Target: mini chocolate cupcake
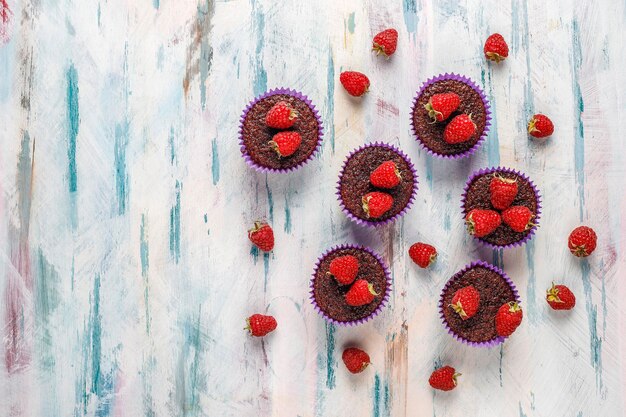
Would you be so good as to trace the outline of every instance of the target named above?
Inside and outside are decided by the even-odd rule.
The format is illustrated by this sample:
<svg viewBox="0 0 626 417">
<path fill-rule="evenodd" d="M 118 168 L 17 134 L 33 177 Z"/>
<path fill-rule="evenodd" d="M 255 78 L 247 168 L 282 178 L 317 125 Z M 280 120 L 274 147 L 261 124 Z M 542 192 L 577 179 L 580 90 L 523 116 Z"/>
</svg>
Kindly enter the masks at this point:
<svg viewBox="0 0 626 417">
<path fill-rule="evenodd" d="M 316 108 L 306 96 L 294 90 L 280 88 L 266 92 L 248 104 L 241 117 L 239 135 L 242 154 L 248 165 L 262 172 L 288 172 L 296 169 L 308 162 L 320 146 L 323 134 L 322 122 Z M 266 125 L 266 116 L 271 107 L 280 102 L 285 102 L 295 113 L 295 122 L 286 130 L 297 132 L 302 138 L 301 144 L 293 154 L 287 157 L 281 157 L 271 142 L 274 135 L 284 130 L 271 128 Z"/>
<path fill-rule="evenodd" d="M 427 80 L 418 91 L 414 100 L 411 115 L 411 122 L 414 134 L 421 146 L 431 154 L 445 158 L 460 158 L 468 156 L 474 153 L 487 136 L 490 126 L 491 116 L 490 105 L 483 91 L 469 78 L 460 75 L 447 73 Z M 460 143 L 447 143 L 444 139 L 444 131 L 448 123 L 456 116 L 461 114 L 469 114 L 476 127 L 476 129 L 469 139 Z M 435 122 L 429 114 L 428 104 L 433 94 L 454 93 L 461 99 L 458 107 L 446 120 Z"/>
<path fill-rule="evenodd" d="M 418 186 L 418 176 L 409 157 L 392 145 L 377 142 L 372 144 L 365 145 L 353 151 L 347 157 L 340 173 L 337 189 L 337 194 L 342 210 L 350 219 L 358 224 L 375 227 L 387 224 L 394 221 L 405 213 L 412 205 Z M 397 185 L 387 188 L 375 186 L 370 180 L 372 173 L 383 164 L 393 162 L 398 180 Z M 389 201 L 386 211 L 380 215 L 368 210 L 367 198 L 373 194 L 385 196 Z"/>
<path fill-rule="evenodd" d="M 348 325 L 352 326 L 366 322 L 377 315 L 387 303 L 391 290 L 391 280 L 389 270 L 378 254 L 365 247 L 352 245 L 343 245 L 330 249 L 317 260 L 310 286 L 310 299 L 314 307 L 328 322 L 344 326 Z M 358 260 L 358 272 L 354 282 L 363 279 L 369 283 L 376 294 L 371 302 L 365 305 L 357 306 L 351 306 L 346 301 L 346 295 L 350 289 L 352 284 L 342 285 L 330 274 L 330 265 L 333 260 L 349 254 Z"/>
<path fill-rule="evenodd" d="M 518 291 L 513 283 L 504 272 L 495 266 L 482 261 L 477 261 L 470 264 L 450 278 L 442 290 L 439 304 L 440 316 L 444 326 L 455 339 L 473 346 L 491 347 L 502 343 L 505 339 L 497 334 L 495 321 L 496 313 L 503 304 L 513 301 L 520 301 Z M 471 285 L 480 293 L 480 302 L 476 314 L 465 320 L 450 306 L 455 293 L 460 289 Z"/>
<path fill-rule="evenodd" d="M 493 210 L 499 212 L 504 219 L 506 210 L 499 210 L 493 207 L 491 200 L 490 186 L 492 179 L 496 177 L 515 182 L 518 189 L 517 193 L 509 207 L 516 207 L 522 206 L 528 208 L 532 216 L 525 230 L 515 232 L 506 221 L 502 221 L 493 232 L 481 237 L 472 236 L 482 243 L 495 249 L 506 248 L 522 245 L 533 236 L 538 225 L 541 212 L 541 200 L 539 192 L 532 181 L 524 173 L 508 168 L 498 167 L 496 168 L 485 168 L 473 173 L 469 178 L 465 186 L 461 201 L 461 209 L 464 221 L 470 211 L 474 209 Z"/>
</svg>

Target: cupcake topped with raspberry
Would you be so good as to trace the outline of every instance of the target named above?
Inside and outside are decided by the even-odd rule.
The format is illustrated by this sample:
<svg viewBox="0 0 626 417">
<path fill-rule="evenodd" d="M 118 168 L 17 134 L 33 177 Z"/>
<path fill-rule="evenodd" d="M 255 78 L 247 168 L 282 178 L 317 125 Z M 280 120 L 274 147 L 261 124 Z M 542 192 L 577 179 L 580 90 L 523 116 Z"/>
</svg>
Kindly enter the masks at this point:
<svg viewBox="0 0 626 417">
<path fill-rule="evenodd" d="M 467 227 L 468 233 L 481 242 L 494 248 L 505 248 L 522 244 L 532 237 L 539 223 L 540 211 L 540 195 L 533 183 L 527 176 L 519 172 L 508 168 L 499 167 L 480 170 L 472 175 L 467 182 L 462 198 L 462 213 Z"/>
<path fill-rule="evenodd" d="M 522 318 L 522 313 L 519 304 L 519 295 L 513 283 L 501 269 L 482 261 L 478 261 L 470 264 L 450 278 L 442 290 L 439 304 L 440 314 L 444 327 L 458 340 L 471 345 L 491 347 L 502 342 L 515 331 Z"/>
<path fill-rule="evenodd" d="M 321 120 L 315 107 L 307 97 L 298 92 L 288 89 L 276 89 L 265 93 L 251 102 L 245 109 L 241 118 L 240 131 L 240 142 L 242 154 L 248 165 L 262 172 L 288 172 L 298 168 L 310 160 L 320 145 L 323 131 Z"/>
<path fill-rule="evenodd" d="M 373 143 L 355 150 L 348 156 L 340 173 L 337 189 L 337 193 L 342 209 L 347 216 L 358 224 L 376 227 L 393 221 L 406 212 L 413 202 L 417 188 L 418 178 L 412 163 L 408 157 L 398 149 L 391 145 L 380 143 Z"/>
<path fill-rule="evenodd" d="M 426 81 L 417 94 L 413 104 L 411 119 L 414 134 L 423 148 L 433 155 L 446 158 L 459 158 L 472 155 L 486 137 L 490 126 L 490 106 L 482 90 L 469 78 L 454 74 L 443 74 Z"/>
<path fill-rule="evenodd" d="M 362 323 L 377 315 L 387 302 L 391 288 L 390 274 L 387 267 L 379 256 L 369 249 L 359 246 L 343 245 L 331 249 L 318 260 L 311 282 L 310 299 L 316 310 L 329 322 L 342 325 L 353 325 Z"/>
</svg>

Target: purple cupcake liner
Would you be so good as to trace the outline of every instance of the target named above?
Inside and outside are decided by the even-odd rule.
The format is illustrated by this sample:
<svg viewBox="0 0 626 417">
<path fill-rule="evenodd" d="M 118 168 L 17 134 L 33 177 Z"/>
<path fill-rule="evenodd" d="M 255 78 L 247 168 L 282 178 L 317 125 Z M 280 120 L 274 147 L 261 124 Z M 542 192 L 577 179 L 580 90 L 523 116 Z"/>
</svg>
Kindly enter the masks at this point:
<svg viewBox="0 0 626 417">
<path fill-rule="evenodd" d="M 449 159 L 458 159 L 470 156 L 475 153 L 487 136 L 491 125 L 491 115 L 490 104 L 481 88 L 469 78 L 458 74 L 450 73 L 445 73 L 427 80 L 416 93 L 411 110 L 411 126 L 414 134 L 421 147 L 433 156 Z M 431 149 L 425 144 L 419 136 L 415 127 L 413 116 L 419 98 L 427 87 L 439 81 L 454 80 L 462 82 L 468 85 L 479 94 L 483 103 L 485 109 L 486 115 L 485 127 L 479 139 L 470 149 L 458 154 L 442 154 Z"/>
<path fill-rule="evenodd" d="M 470 186 L 476 178 L 486 174 L 492 174 L 498 172 L 510 173 L 518 176 L 527 181 L 530 185 L 535 195 L 537 205 L 537 209 L 533 221 L 535 225 L 530 229 L 526 236 L 522 239 L 512 243 L 504 245 L 497 245 L 480 238 L 473 236 L 474 239 L 480 242 L 480 243 L 493 249 L 506 249 L 525 244 L 530 239 L 533 237 L 538 226 L 541 213 L 541 197 L 539 191 L 529 177 L 519 171 L 510 168 L 502 167 L 498 167 L 496 168 L 484 168 L 473 173 L 469 178 L 465 186 L 461 199 L 461 209 L 464 221 L 467 214 L 465 207 L 465 203 L 468 191 Z"/>
<path fill-rule="evenodd" d="M 323 255 L 319 257 L 316 263 L 310 284 L 310 296 L 309 298 L 314 308 L 328 323 L 341 326 L 354 326 L 362 324 L 372 319 L 378 315 L 386 305 L 390 296 L 392 283 L 390 271 L 380 256 L 372 250 L 364 246 L 348 244 L 345 244 L 336 246 L 326 251 Z M 380 264 L 383 268 L 387 284 L 385 293 L 380 303 L 374 311 L 369 315 L 363 318 L 353 321 L 344 322 L 335 320 L 324 312 L 319 306 L 315 300 L 314 285 L 315 277 L 322 261 L 328 256 L 337 251 L 345 249 L 354 249 L 364 251 L 373 256 Z"/>
<path fill-rule="evenodd" d="M 323 126 L 321 118 L 315 106 L 307 96 L 297 91 L 286 88 L 277 88 L 268 91 L 251 101 L 244 110 L 240 119 L 239 136 L 239 142 L 242 155 L 249 166 L 260 172 L 283 173 L 294 171 L 310 161 L 319 150 L 321 145 L 323 134 Z M 276 169 L 257 164 L 248 153 L 244 143 L 243 132 L 244 121 L 251 108 L 259 101 L 268 97 L 279 94 L 284 94 L 292 96 L 302 101 L 304 101 L 314 114 L 318 123 L 318 139 L 316 147 L 308 157 L 293 167 Z"/>
<path fill-rule="evenodd" d="M 507 275 L 499 268 L 486 262 L 478 260 L 471 263 L 455 274 L 448 280 L 441 292 L 439 306 L 440 317 L 445 328 L 455 339 L 471 346 L 491 348 L 502 343 L 507 338 L 499 336 L 491 340 L 484 342 L 476 342 L 468 340 L 454 332 L 449 326 L 445 318 L 444 311 L 444 296 L 449 286 L 458 278 L 474 267 L 480 266 L 495 272 L 503 278 L 511 289 L 514 295 L 516 303 L 520 303 L 520 297 L 515 285 Z"/>
<path fill-rule="evenodd" d="M 342 210 L 350 220 L 362 226 L 366 226 L 374 228 L 388 224 L 395 221 L 398 218 L 404 215 L 410 208 L 414 202 L 419 183 L 417 173 L 413 164 L 408 156 L 398 148 L 392 145 L 380 142 L 376 142 L 374 143 L 366 144 L 352 151 L 345 159 L 339 175 L 339 179 L 336 188 L 337 190 L 336 194 Z M 410 199 L 404 208 L 397 214 L 385 220 L 377 221 L 364 220 L 351 213 L 345 205 L 341 197 L 341 180 L 349 160 L 357 153 L 372 147 L 382 147 L 392 150 L 404 159 L 409 167 L 413 175 L 413 190 Z"/>
</svg>

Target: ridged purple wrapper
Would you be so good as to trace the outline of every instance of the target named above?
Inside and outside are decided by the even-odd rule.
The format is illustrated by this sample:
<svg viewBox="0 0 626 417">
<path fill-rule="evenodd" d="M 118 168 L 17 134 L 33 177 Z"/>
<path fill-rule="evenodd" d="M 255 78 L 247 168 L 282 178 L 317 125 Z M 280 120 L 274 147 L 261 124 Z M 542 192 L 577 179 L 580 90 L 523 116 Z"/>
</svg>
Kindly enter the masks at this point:
<svg viewBox="0 0 626 417">
<path fill-rule="evenodd" d="M 482 244 L 490 247 L 494 249 L 506 249 L 525 244 L 534 235 L 538 225 L 541 212 L 541 199 L 539 191 L 529 177 L 519 171 L 510 168 L 502 167 L 493 167 L 491 168 L 484 168 L 473 173 L 469 178 L 465 186 L 461 199 L 461 209 L 463 216 L 463 220 L 465 220 L 467 213 L 465 210 L 465 202 L 469 188 L 473 181 L 480 176 L 497 172 L 502 172 L 514 174 L 526 180 L 530 185 L 535 195 L 537 206 L 537 210 L 533 221 L 534 225 L 523 239 L 504 245 L 497 245 L 480 238 L 472 236 Z"/>
<path fill-rule="evenodd" d="M 450 73 L 445 73 L 427 80 L 416 93 L 411 110 L 411 126 L 414 134 L 421 147 L 431 155 L 443 158 L 456 159 L 467 157 L 475 153 L 487 136 L 491 125 L 491 117 L 490 104 L 481 88 L 469 78 L 458 74 Z M 478 141 L 469 149 L 461 153 L 455 154 L 441 154 L 430 149 L 422 140 L 418 134 L 414 124 L 413 115 L 419 98 L 423 93 L 427 87 L 439 81 L 454 80 L 462 82 L 468 85 L 477 92 L 480 96 L 484 106 L 486 115 L 485 127 Z"/>
<path fill-rule="evenodd" d="M 354 150 L 345 158 L 344 163 L 340 172 L 338 181 L 336 194 L 342 210 L 349 219 L 360 225 L 372 227 L 374 228 L 388 224 L 405 214 L 413 204 L 418 187 L 418 175 L 412 162 L 408 156 L 395 146 L 389 144 L 378 142 L 367 144 Z M 404 159 L 409 167 L 413 175 L 413 190 L 410 198 L 406 206 L 397 214 L 385 220 L 377 221 L 364 220 L 356 216 L 349 211 L 343 202 L 341 195 L 341 180 L 348 162 L 355 154 L 372 147 L 380 147 L 392 150 Z"/>
<path fill-rule="evenodd" d="M 323 133 L 323 127 L 321 118 L 315 106 L 307 96 L 297 91 L 286 88 L 276 88 L 268 91 L 251 101 L 244 110 L 240 119 L 239 138 L 240 148 L 242 155 L 249 166 L 261 172 L 285 173 L 293 171 L 308 163 L 319 150 L 322 141 Z M 295 166 L 288 168 L 283 168 L 277 169 L 260 165 L 253 161 L 248 153 L 244 144 L 243 131 L 244 121 L 251 108 L 258 102 L 268 97 L 279 94 L 284 94 L 292 96 L 304 102 L 313 111 L 318 123 L 318 138 L 316 147 L 308 157 Z"/>
<path fill-rule="evenodd" d="M 329 323 L 342 326 L 355 326 L 366 322 L 372 319 L 379 314 L 386 305 L 390 296 L 392 283 L 390 272 L 387 266 L 379 255 L 369 248 L 363 246 L 348 244 L 338 245 L 326 251 L 323 255 L 319 257 L 314 270 L 310 284 L 310 301 L 317 312 Z M 364 251 L 373 256 L 381 265 L 384 271 L 387 285 L 385 293 L 378 307 L 369 315 L 363 318 L 353 321 L 344 322 L 335 320 L 329 316 L 320 308 L 315 299 L 314 286 L 315 277 L 322 261 L 328 256 L 339 250 L 343 250 L 344 249 L 354 249 Z"/>
<path fill-rule="evenodd" d="M 445 328 L 455 339 L 471 346 L 491 348 L 502 343 L 507 338 L 499 336 L 491 340 L 484 342 L 476 342 L 468 340 L 458 335 L 449 327 L 444 314 L 444 296 L 448 288 L 454 280 L 460 277 L 471 269 L 478 266 L 483 267 L 499 274 L 506 282 L 513 292 L 516 302 L 520 303 L 520 299 L 519 294 L 514 284 L 506 274 L 500 268 L 483 261 L 479 260 L 471 263 L 455 274 L 450 278 L 442 290 L 440 296 L 439 307 L 440 317 Z"/>
</svg>

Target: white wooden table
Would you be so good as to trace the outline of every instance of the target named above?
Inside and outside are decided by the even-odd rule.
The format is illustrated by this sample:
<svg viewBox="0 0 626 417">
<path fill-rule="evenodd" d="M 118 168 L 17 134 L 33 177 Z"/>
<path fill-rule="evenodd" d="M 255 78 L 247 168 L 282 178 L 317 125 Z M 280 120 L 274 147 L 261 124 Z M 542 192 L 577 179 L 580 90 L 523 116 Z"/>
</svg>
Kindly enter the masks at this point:
<svg viewBox="0 0 626 417">
<path fill-rule="evenodd" d="M 432 416 L 611 417 L 624 416 L 626 329 L 624 155 L 626 6 L 620 1 L 387 1 L 135 0 L 0 0 L 0 23 L 0 355 L 0 416 Z M 262 175 L 246 167 L 237 144 L 238 117 L 247 102 L 269 88 L 285 86 L 305 92 L 321 111 L 326 132 L 321 153 L 304 168 L 290 175 Z M 415 91 L 427 77 L 452 71 L 469 76 L 486 89 L 495 119 L 487 141 L 473 158 L 457 162 L 432 159 L 421 150 L 410 133 L 409 110 Z M 476 258 L 500 265 L 519 286 L 526 320 L 504 347 L 487 350 L 461 345 L 444 331 L 436 310 L 440 288 L 454 272 Z M 334 196 L 334 186 L 345 154 L 361 144 L 377 140 L 399 145 L 414 161 L 421 179 L 417 200 L 403 221 L 377 231 L 363 229 L 347 221 Z M 480 167 L 499 165 L 523 170 L 539 185 L 544 204 L 540 230 L 528 245 L 501 253 L 481 248 L 466 235 L 458 206 L 466 176 Z M 325 324 L 308 303 L 308 283 L 317 255 L 340 243 L 361 243 L 381 253 L 392 266 L 394 287 L 389 307 L 375 320 L 357 328 L 337 328 Z M 600 236 L 597 252 L 582 262 L 568 253 L 567 234 L 580 224 L 592 225 Z M 252 252 L 245 231 L 259 217 L 274 225 L 277 243 L 270 256 Z M 549 311 L 543 295 L 552 280 L 568 284 L 579 299 L 570 313 Z M 372 80 L 371 92 L 362 100 L 349 99 L 338 82 L 341 70 L 363 70 Z M 426 383 L 431 371 L 439 364 L 450 364 L 463 374 L 455 391 L 435 394 Z M 400 32 L 398 52 L 388 62 L 369 52 L 372 35 L 391 25 Z M 359 376 L 348 375 L 341 362 L 342 349 L 353 342 L 368 350 L 374 364 Z M 263 340 L 250 338 L 242 329 L 247 315 L 267 311 L 278 318 L 278 330 Z M 556 124 L 556 134 L 543 145 L 528 140 L 524 126 L 535 111 L 548 114 Z M 435 244 L 441 254 L 434 268 L 420 271 L 407 257 L 408 246 L 419 239 Z M 502 33 L 510 45 L 510 57 L 500 66 L 487 64 L 482 55 L 483 40 L 492 32 Z"/>
</svg>

